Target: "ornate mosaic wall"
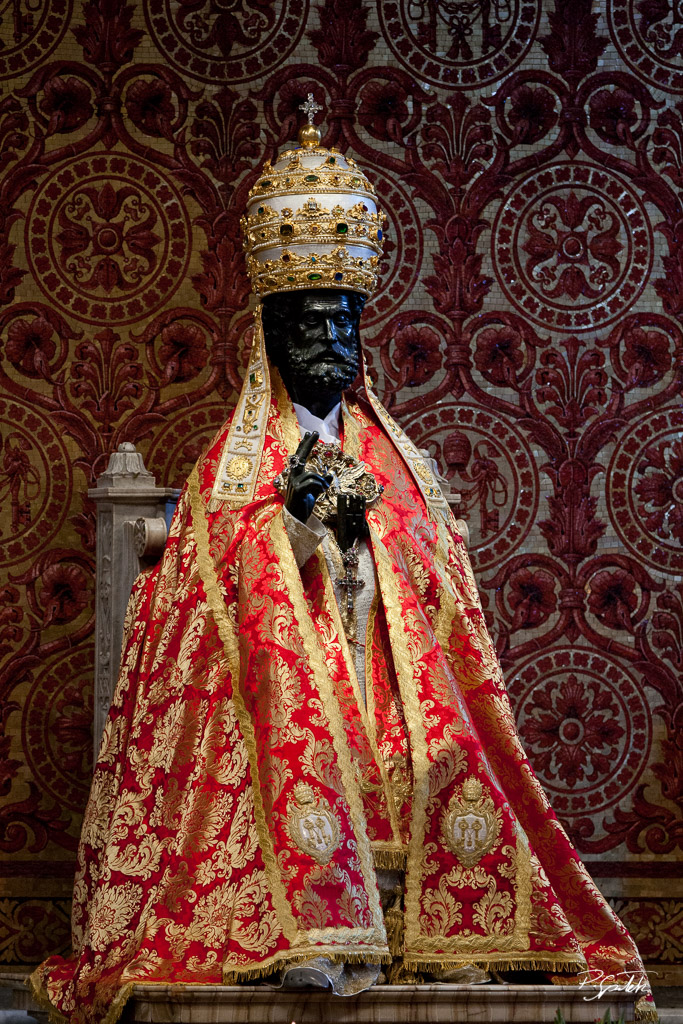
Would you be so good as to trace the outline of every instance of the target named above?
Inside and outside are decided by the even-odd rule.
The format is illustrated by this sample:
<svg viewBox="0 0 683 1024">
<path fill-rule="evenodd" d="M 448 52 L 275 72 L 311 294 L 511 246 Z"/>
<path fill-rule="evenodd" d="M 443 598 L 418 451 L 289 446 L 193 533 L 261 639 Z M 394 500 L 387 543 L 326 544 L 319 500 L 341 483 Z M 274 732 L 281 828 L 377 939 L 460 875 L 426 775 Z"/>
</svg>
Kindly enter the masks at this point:
<svg viewBox="0 0 683 1024">
<path fill-rule="evenodd" d="M 528 750 L 574 841 L 664 981 L 673 981 L 683 939 L 683 683 L 683 411 L 681 400 L 683 321 L 683 22 L 667 0 L 496 0 L 492 2 L 251 0 L 151 0 L 128 6 L 115 0 L 19 0 L 0 9 L 0 502 L 2 702 L 0 706 L 0 954 L 5 963 L 34 961 L 68 944 L 68 898 L 91 757 L 94 513 L 85 493 L 122 439 L 136 441 L 160 483 L 177 486 L 237 395 L 248 294 L 237 225 L 256 167 L 296 134 L 301 101 L 310 90 L 327 111 L 328 139 L 371 171 L 388 217 L 382 290 L 365 313 L 365 338 L 385 404 L 438 459 L 470 525 L 474 562 Z"/>
</svg>

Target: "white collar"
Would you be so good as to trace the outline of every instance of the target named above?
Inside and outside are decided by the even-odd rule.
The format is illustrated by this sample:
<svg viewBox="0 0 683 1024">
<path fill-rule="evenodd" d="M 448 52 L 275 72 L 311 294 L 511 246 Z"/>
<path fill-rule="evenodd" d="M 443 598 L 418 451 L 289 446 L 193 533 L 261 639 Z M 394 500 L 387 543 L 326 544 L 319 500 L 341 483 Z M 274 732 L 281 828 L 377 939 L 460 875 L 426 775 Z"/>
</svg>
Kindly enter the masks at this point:
<svg viewBox="0 0 683 1024">
<path fill-rule="evenodd" d="M 303 406 L 293 402 L 295 412 L 297 417 L 302 438 L 306 431 L 318 431 L 320 440 L 326 443 L 338 443 L 340 439 L 341 401 L 327 414 L 324 420 L 316 416 Z"/>
</svg>

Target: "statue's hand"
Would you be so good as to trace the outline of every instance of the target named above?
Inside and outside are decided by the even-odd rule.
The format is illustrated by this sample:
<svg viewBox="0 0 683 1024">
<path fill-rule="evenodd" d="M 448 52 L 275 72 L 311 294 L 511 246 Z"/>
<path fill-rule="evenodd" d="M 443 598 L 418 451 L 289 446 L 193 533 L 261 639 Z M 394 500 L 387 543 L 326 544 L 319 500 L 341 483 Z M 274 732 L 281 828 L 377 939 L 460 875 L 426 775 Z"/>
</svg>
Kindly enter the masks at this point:
<svg viewBox="0 0 683 1024">
<path fill-rule="evenodd" d="M 322 476 L 308 471 L 305 466 L 312 450 L 319 438 L 319 433 L 314 432 L 307 432 L 299 445 L 295 454 L 290 461 L 290 469 L 284 503 L 289 513 L 302 522 L 306 522 L 312 512 L 316 500 L 319 495 L 328 489 L 333 479 L 331 475 Z"/>
<path fill-rule="evenodd" d="M 342 553 L 351 547 L 356 539 L 367 535 L 367 524 L 365 516 L 366 510 L 366 499 L 361 495 L 355 495 L 341 492 L 337 497 L 337 542 Z"/>
</svg>

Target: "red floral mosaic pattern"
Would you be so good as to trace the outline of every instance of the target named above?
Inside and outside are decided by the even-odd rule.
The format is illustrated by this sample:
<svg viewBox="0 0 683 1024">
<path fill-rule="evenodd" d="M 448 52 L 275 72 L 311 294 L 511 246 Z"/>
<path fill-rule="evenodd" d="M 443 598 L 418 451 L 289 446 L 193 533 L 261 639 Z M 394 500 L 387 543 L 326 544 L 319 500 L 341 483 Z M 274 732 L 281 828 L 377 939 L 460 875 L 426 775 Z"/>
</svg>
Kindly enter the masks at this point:
<svg viewBox="0 0 683 1024">
<path fill-rule="evenodd" d="M 609 503 L 615 527 L 624 544 L 651 567 L 676 572 L 683 572 L 683 443 L 682 439 L 683 415 L 677 408 L 643 418 L 623 439 L 614 455 L 609 476 Z"/>
<path fill-rule="evenodd" d="M 475 568 L 480 571 L 494 567 L 516 550 L 528 534 L 537 510 L 539 482 L 533 457 L 524 438 L 511 422 L 465 403 L 446 403 L 435 409 L 428 409 L 415 418 L 410 427 L 410 435 L 419 447 L 428 449 L 449 479 L 452 489 L 462 496 L 457 514 L 467 516 Z M 441 442 L 435 442 L 435 434 L 443 437 Z"/>
<path fill-rule="evenodd" d="M 556 649 L 532 658 L 519 669 L 508 685 L 516 700 L 520 734 L 555 808 L 566 818 L 589 814 L 618 803 L 642 772 L 650 753 L 651 727 L 647 702 L 635 679 L 616 661 L 605 655 L 595 655 L 577 647 Z M 552 589 L 536 573 L 535 588 L 536 594 L 548 596 L 534 602 L 538 612 L 553 610 Z M 528 588 L 531 581 L 527 578 L 520 589 Z"/>
<path fill-rule="evenodd" d="M 382 289 L 365 315 L 365 345 L 383 402 L 437 460 L 461 500 L 455 511 L 468 521 L 485 610 L 517 702 L 525 741 L 583 855 L 615 858 L 612 871 L 676 873 L 683 848 L 683 627 L 680 400 L 683 378 L 683 72 L 678 17 L 668 3 L 610 0 L 604 11 L 586 0 L 554 0 L 544 7 L 532 0 L 477 6 L 352 0 L 257 0 L 126 3 L 16 0 L 3 14 L 0 42 L 0 501 L 2 505 L 0 608 L 0 875 L 5 886 L 3 958 L 36 961 L 66 942 L 67 914 L 62 899 L 72 868 L 91 756 L 86 731 L 92 642 L 95 515 L 86 493 L 120 441 L 135 441 L 161 483 L 179 484 L 233 402 L 244 368 L 249 288 L 241 252 L 239 218 L 257 167 L 295 137 L 308 91 L 326 108 L 326 140 L 372 169 L 388 219 Z M 659 901 L 625 910 L 653 962 L 669 963 L 675 940 Z M 29 900 L 26 887 L 38 872 L 53 896 Z"/>
<path fill-rule="evenodd" d="M 275 69 L 293 50 L 300 38 L 307 19 L 308 3 L 304 0 L 296 0 L 287 4 L 275 4 L 266 0 L 246 0 L 226 3 L 219 0 L 184 0 L 174 4 L 167 0 L 151 0 L 145 7 L 148 28 L 159 48 L 175 66 L 179 73 L 207 82 L 237 82 L 255 79 Z"/>
<path fill-rule="evenodd" d="M 31 270 L 45 293 L 64 313 L 90 323 L 131 323 L 166 303 L 185 276 L 192 247 L 187 213 L 180 193 L 148 162 L 116 156 L 97 156 L 90 159 L 76 159 L 45 180 L 37 192 L 27 218 L 26 249 Z"/>
<path fill-rule="evenodd" d="M 585 330 L 611 322 L 637 300 L 649 276 L 652 264 L 652 239 L 643 205 L 627 184 L 604 171 L 581 164 L 563 164 L 529 177 L 503 203 L 494 230 L 493 251 L 505 293 L 520 312 L 542 326 L 568 331 Z"/>
</svg>

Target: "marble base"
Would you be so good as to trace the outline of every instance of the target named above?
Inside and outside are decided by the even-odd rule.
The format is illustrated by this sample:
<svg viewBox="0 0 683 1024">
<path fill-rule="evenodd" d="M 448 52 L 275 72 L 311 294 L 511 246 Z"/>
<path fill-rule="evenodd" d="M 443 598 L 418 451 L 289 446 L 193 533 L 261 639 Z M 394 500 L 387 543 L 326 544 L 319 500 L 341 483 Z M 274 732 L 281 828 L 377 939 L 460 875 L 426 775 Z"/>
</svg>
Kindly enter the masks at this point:
<svg viewBox="0 0 683 1024">
<path fill-rule="evenodd" d="M 636 995 L 624 992 L 606 993 L 601 998 L 590 1001 L 585 997 L 597 994 L 597 989 L 571 986 L 515 985 L 468 985 L 378 986 L 353 997 L 336 997 L 326 993 L 277 991 L 263 986 L 171 986 L 138 984 L 121 1020 L 121 1024 L 283 1024 L 447 1024 L 553 1024 L 559 1008 L 567 1024 L 590 1024 L 603 1017 L 609 1008 L 614 1023 L 623 1015 L 626 1024 L 633 1022 Z"/>
<path fill-rule="evenodd" d="M 621 991 L 590 1000 L 600 991 L 592 987 L 536 985 L 469 985 L 377 986 L 354 997 L 336 997 L 323 992 L 274 990 L 265 986 L 230 986 L 138 984 L 124 1009 L 120 1024 L 466 1024 L 555 1024 L 558 1008 L 567 1024 L 591 1024 L 604 1018 L 608 1008 L 615 1024 L 622 1014 L 625 1024 L 633 1024 L 636 994 Z M 12 1004 L 15 1010 L 27 1011 L 39 1024 L 47 1024 L 48 1014 L 37 1007 L 25 982 L 25 972 L 1 972 L 0 986 L 12 989 Z"/>
</svg>

